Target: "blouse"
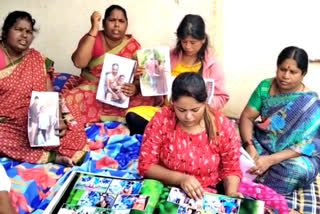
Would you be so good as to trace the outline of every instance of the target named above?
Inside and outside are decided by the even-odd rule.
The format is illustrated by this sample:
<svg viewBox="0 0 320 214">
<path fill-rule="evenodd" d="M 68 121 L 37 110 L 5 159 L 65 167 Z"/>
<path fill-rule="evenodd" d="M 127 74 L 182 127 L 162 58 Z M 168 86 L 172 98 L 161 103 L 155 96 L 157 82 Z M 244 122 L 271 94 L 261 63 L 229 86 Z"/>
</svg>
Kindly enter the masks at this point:
<svg viewBox="0 0 320 214">
<path fill-rule="evenodd" d="M 260 82 L 258 86 L 257 86 L 255 90 L 252 94 L 248 102 L 248 105 L 252 108 L 259 112 L 261 112 L 260 111 L 262 104 L 262 99 L 268 96 L 270 88 L 271 83 L 271 79 L 269 78 Z"/>
<path fill-rule="evenodd" d="M 180 62 L 178 62 L 174 68 L 173 68 L 171 72 L 171 76 L 178 76 L 178 75 L 187 71 L 192 72 L 198 72 L 200 70 L 201 66 L 201 64 L 203 63 L 199 62 L 193 65 L 185 65 Z"/>
<path fill-rule="evenodd" d="M 208 142 L 206 131 L 195 134 L 188 133 L 181 128 L 179 124 L 175 125 L 176 119 L 172 104 L 161 108 L 154 116 L 148 124 L 143 135 L 139 158 L 138 171 L 143 176 L 151 165 L 158 164 L 169 169 L 195 176 L 204 188 L 210 186 L 214 186 L 223 178 L 230 175 L 242 176 L 239 159 L 240 157 L 240 139 L 235 129 L 234 123 L 229 120 L 219 112 L 215 112 L 215 116 L 216 126 L 218 131 L 216 140 L 211 140 Z"/>
</svg>

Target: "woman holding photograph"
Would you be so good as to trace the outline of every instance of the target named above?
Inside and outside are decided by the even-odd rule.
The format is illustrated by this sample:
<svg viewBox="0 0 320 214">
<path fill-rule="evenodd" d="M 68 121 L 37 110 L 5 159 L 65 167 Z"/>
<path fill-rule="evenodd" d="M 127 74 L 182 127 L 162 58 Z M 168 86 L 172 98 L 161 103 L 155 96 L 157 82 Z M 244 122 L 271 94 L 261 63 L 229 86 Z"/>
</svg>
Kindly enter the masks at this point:
<svg viewBox="0 0 320 214">
<path fill-rule="evenodd" d="M 126 109 L 102 103 L 96 100 L 96 96 L 97 88 L 105 56 L 105 53 L 115 54 L 122 57 L 131 58 L 140 47 L 139 43 L 131 35 L 127 35 L 126 31 L 128 24 L 127 14 L 125 9 L 118 5 L 111 5 L 105 12 L 104 17 L 102 21 L 103 25 L 103 30 L 99 30 L 99 26 L 101 18 L 101 14 L 96 11 L 91 15 L 91 27 L 88 33 L 83 36 L 80 41 L 77 48 L 73 54 L 72 59 L 75 66 L 82 69 L 81 74 L 81 82 L 79 86 L 64 94 L 66 99 L 66 103 L 72 113 L 78 116 L 75 118 L 84 123 L 109 120 L 125 121 L 124 117 Z M 121 88 L 122 93 L 130 99 L 129 107 L 144 105 L 154 105 L 154 97 L 142 97 L 139 91 L 139 82 L 136 78 L 133 84 L 129 83 L 125 83 Z"/>
<path fill-rule="evenodd" d="M 53 62 L 34 49 L 29 48 L 34 38 L 34 30 L 35 21 L 29 13 L 22 11 L 14 11 L 7 16 L 2 27 L 2 31 L 0 43 L 0 142 L 0 154 L 20 161 L 24 161 L 34 163 L 40 163 L 53 162 L 68 165 L 72 165 L 80 160 L 85 153 L 86 138 L 83 127 L 76 126 L 71 130 L 67 131 L 63 120 L 60 120 L 60 146 L 51 150 L 40 148 L 31 148 L 29 144 L 27 131 L 28 113 L 32 91 L 52 91 L 51 81 L 51 77 L 53 70 Z M 32 133 L 32 139 L 35 139 L 35 133 Z M 37 122 L 37 118 L 33 119 Z"/>
<path fill-rule="evenodd" d="M 199 73 L 203 78 L 212 79 L 214 80 L 214 96 L 209 102 L 209 107 L 213 110 L 221 109 L 227 102 L 229 98 L 225 88 L 224 78 L 224 74 L 217 60 L 212 53 L 209 52 L 208 47 L 208 37 L 205 31 L 205 23 L 201 16 L 189 14 L 185 16 L 179 25 L 177 31 L 177 43 L 175 48 L 170 53 L 171 71 L 171 75 L 174 76 L 187 71 L 191 71 Z M 144 107 L 130 109 L 127 114 L 126 118 L 131 134 L 137 133 L 142 134 L 146 125 L 153 115 L 155 113 L 144 114 L 149 112 Z M 155 108 L 151 108 L 151 111 L 158 110 Z"/>
<path fill-rule="evenodd" d="M 319 122 L 320 114 L 320 102 L 317 93 L 309 89 L 302 81 L 307 73 L 308 65 L 308 56 L 305 50 L 294 46 L 290 46 L 283 49 L 278 56 L 277 63 L 276 73 L 275 77 L 266 79 L 260 82 L 260 83 L 252 94 L 240 117 L 240 132 L 243 142 L 244 147 L 255 161 L 255 166 L 248 170 L 251 173 L 257 175 L 256 181 L 264 184 L 270 187 L 279 193 L 285 195 L 292 193 L 297 188 L 306 186 L 314 181 L 319 172 L 320 166 L 320 130 Z"/>
<path fill-rule="evenodd" d="M 195 72 L 184 72 L 176 77 L 173 83 L 172 90 L 172 104 L 161 108 L 154 116 L 148 124 L 142 139 L 138 163 L 138 170 L 140 174 L 146 178 L 157 179 L 169 185 L 176 185 L 181 187 L 191 198 L 196 199 L 202 198 L 204 191 L 214 192 L 218 182 L 222 179 L 224 186 L 226 195 L 233 196 L 242 196 L 238 191 L 238 187 L 242 174 L 240 168 L 240 140 L 233 123 L 217 111 L 211 111 L 207 101 L 207 93 L 204 81 L 200 74 Z"/>
</svg>

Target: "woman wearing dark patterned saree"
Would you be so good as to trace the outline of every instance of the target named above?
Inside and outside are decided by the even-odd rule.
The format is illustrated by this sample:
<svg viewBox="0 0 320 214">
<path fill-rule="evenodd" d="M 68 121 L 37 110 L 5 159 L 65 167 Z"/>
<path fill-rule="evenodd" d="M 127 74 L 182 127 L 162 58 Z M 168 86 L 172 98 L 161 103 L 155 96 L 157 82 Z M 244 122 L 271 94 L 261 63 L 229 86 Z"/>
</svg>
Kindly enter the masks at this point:
<svg viewBox="0 0 320 214">
<path fill-rule="evenodd" d="M 85 153 L 86 137 L 83 128 L 75 125 L 72 130 L 66 130 L 62 119 L 60 122 L 60 146 L 46 149 L 40 148 L 30 148 L 27 135 L 27 124 L 28 110 L 32 91 L 47 91 L 52 89 L 50 77 L 53 71 L 53 62 L 34 49 L 29 48 L 34 38 L 33 34 L 34 30 L 35 21 L 28 12 L 21 11 L 14 11 L 7 16 L 4 22 L 2 29 L 0 48 L 0 154 L 12 158 L 16 160 L 37 163 L 55 162 L 70 166 L 79 161 Z"/>
<path fill-rule="evenodd" d="M 114 121 L 113 120 L 124 122 L 124 118 L 126 109 L 120 108 L 97 101 L 96 96 L 97 88 L 105 55 L 105 53 L 109 53 L 128 58 L 133 58 L 136 52 L 140 47 L 139 43 L 130 35 L 125 35 L 128 24 L 127 15 L 125 9 L 117 5 L 113 5 L 106 9 L 104 19 L 102 20 L 104 29 L 99 32 L 99 27 L 101 16 L 99 12 L 95 11 L 91 17 L 91 29 L 80 41 L 77 48 L 73 54 L 72 59 L 75 66 L 82 69 L 81 74 L 81 84 L 63 95 L 66 99 L 66 103 L 70 110 L 76 118 L 83 123 L 94 122 L 102 120 Z M 154 105 L 154 97 L 143 97 L 139 92 L 139 82 L 136 78 L 133 84 L 126 83 L 122 86 L 121 90 L 123 94 L 130 98 L 129 107 L 144 105 Z"/>
<path fill-rule="evenodd" d="M 320 102 L 316 93 L 311 91 L 304 85 L 302 81 L 307 72 L 308 64 L 308 58 L 307 54 L 303 49 L 291 46 L 284 49 L 280 54 L 278 58 L 277 65 L 276 77 L 270 79 L 266 79 L 261 82 L 251 96 L 249 101 L 242 113 L 240 120 L 240 133 L 243 141 L 243 145 L 255 161 L 256 165 L 248 171 L 259 176 L 255 180 L 269 186 L 279 193 L 284 195 L 289 194 L 299 187 L 302 187 L 313 182 L 319 171 L 320 161 L 320 146 L 319 142 L 320 138 Z M 259 122 L 254 122 L 259 116 L 262 118 Z"/>
</svg>

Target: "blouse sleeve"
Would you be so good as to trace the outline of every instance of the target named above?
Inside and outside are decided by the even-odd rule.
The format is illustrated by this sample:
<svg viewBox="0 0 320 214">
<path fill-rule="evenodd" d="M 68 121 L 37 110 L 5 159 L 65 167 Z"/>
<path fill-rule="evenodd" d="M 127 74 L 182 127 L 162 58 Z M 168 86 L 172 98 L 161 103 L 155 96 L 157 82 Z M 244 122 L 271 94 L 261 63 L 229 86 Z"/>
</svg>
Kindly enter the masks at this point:
<svg viewBox="0 0 320 214">
<path fill-rule="evenodd" d="M 232 175 L 238 176 L 240 178 L 242 177 L 242 173 L 240 167 L 240 140 L 239 136 L 236 131 L 235 126 L 235 124 L 220 113 L 214 117 L 219 120 L 219 121 L 221 125 L 220 126 L 219 136 L 220 140 L 219 144 L 221 161 L 220 162 L 220 179 L 222 179 L 227 176 Z"/>
<path fill-rule="evenodd" d="M 259 112 L 260 112 L 263 97 L 265 97 L 268 95 L 270 87 L 270 79 L 266 79 L 262 81 L 261 81 L 257 87 L 256 88 L 254 92 L 252 93 L 250 98 L 248 102 L 248 105 L 252 108 Z"/>
<path fill-rule="evenodd" d="M 229 95 L 225 87 L 225 76 L 223 71 L 219 62 L 217 61 L 215 64 L 210 67 L 210 68 L 212 71 L 212 77 L 210 78 L 214 79 L 214 95 L 211 100 L 209 104 L 210 108 L 216 110 L 223 108 L 226 103 L 227 103 L 229 99 Z"/>
<path fill-rule="evenodd" d="M 158 164 L 159 162 L 159 158 L 161 149 L 161 145 L 163 140 L 162 135 L 163 135 L 162 130 L 164 123 L 165 112 L 164 107 L 157 112 L 155 114 L 146 127 L 142 140 L 138 162 L 138 171 L 140 175 L 144 176 L 149 167 L 154 164 Z"/>
</svg>

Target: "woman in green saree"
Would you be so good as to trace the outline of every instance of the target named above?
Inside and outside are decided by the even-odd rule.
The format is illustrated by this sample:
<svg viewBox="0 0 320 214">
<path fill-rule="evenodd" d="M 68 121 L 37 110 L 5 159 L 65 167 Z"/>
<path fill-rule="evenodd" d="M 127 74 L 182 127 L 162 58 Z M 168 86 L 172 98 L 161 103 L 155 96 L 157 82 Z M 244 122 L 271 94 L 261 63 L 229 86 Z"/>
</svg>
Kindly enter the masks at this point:
<svg viewBox="0 0 320 214">
<path fill-rule="evenodd" d="M 255 166 L 248 171 L 259 176 L 255 180 L 269 186 L 279 193 L 284 195 L 289 194 L 299 187 L 312 183 L 319 172 L 320 160 L 320 102 L 317 94 L 306 87 L 302 81 L 307 72 L 308 64 L 308 55 L 303 49 L 292 46 L 284 49 L 279 55 L 277 65 L 276 77 L 263 80 L 258 86 L 251 96 L 247 105 L 243 111 L 240 120 L 240 133 L 245 148 L 255 161 Z M 261 119 L 256 121 L 259 116 Z"/>
</svg>

